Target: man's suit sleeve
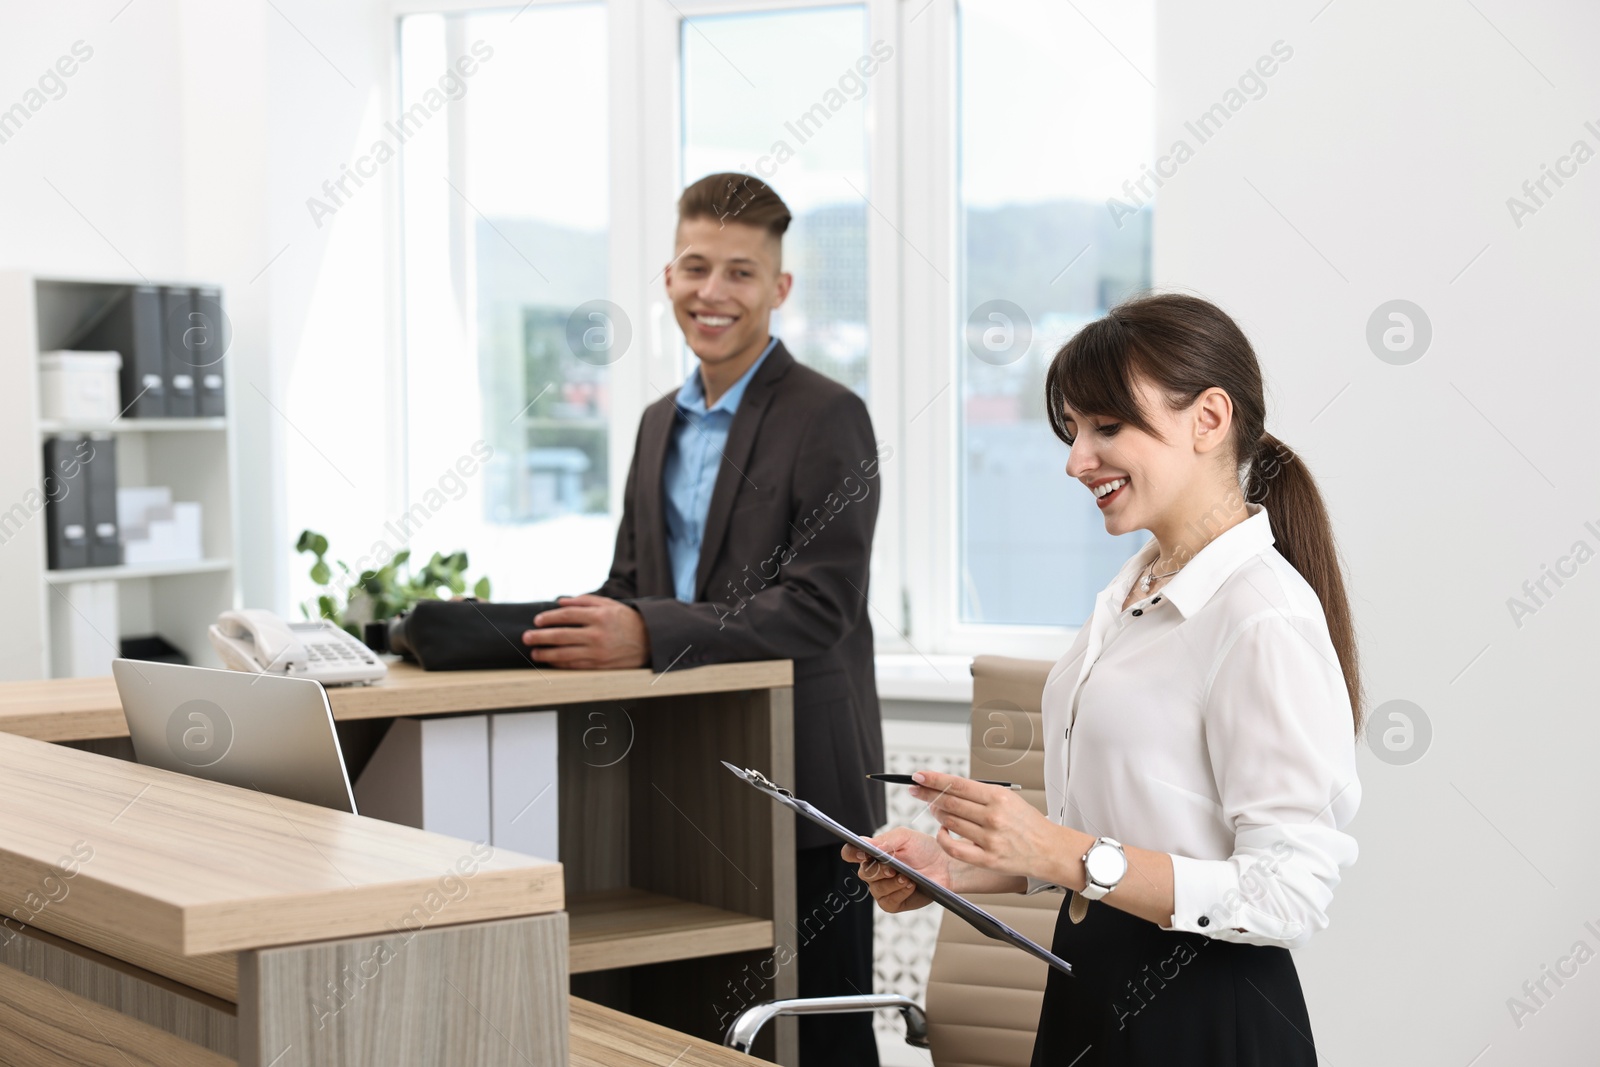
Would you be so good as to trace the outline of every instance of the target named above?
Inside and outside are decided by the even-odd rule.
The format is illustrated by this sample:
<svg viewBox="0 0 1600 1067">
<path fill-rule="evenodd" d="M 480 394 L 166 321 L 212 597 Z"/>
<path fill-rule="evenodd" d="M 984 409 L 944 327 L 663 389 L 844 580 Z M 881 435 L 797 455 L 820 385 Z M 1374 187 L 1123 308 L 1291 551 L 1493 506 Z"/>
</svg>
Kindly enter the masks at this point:
<svg viewBox="0 0 1600 1067">
<path fill-rule="evenodd" d="M 643 437 L 643 421 L 642 417 L 624 489 L 623 512 L 617 534 L 611 571 L 606 581 L 593 593 L 618 600 L 628 600 L 638 595 L 637 573 L 638 563 L 635 527 L 636 527 L 637 482 L 639 477 L 640 447 Z"/>
<path fill-rule="evenodd" d="M 671 667 L 760 659 L 815 657 L 833 647 L 858 625 L 865 610 L 872 538 L 878 511 L 880 484 L 876 443 L 867 409 L 854 393 L 840 393 L 814 414 L 797 451 L 792 486 L 792 508 L 786 554 L 774 546 L 749 563 L 749 591 L 741 589 L 742 599 L 727 590 L 707 589 L 708 601 L 686 603 L 667 597 L 634 600 L 650 635 L 652 668 L 659 673 Z"/>
</svg>

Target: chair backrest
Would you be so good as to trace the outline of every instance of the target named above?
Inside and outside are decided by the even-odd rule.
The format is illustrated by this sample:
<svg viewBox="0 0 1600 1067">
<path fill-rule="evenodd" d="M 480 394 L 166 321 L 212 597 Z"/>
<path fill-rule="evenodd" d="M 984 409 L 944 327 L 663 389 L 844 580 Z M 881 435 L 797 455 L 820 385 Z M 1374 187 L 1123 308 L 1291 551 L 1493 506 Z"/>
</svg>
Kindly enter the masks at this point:
<svg viewBox="0 0 1600 1067">
<path fill-rule="evenodd" d="M 946 913 L 942 918 L 925 997 L 932 1057 L 937 1067 L 1029 1067 L 1048 967 L 1014 947 L 986 938 L 961 920 Z M 1017 782 L 1024 786 L 1023 796 L 1044 811 L 1044 740 L 1041 723 L 1041 696 L 1052 662 L 980 655 L 972 662 L 973 692 L 970 776 Z M 1029 938 L 1049 947 L 1064 893 L 1044 892 L 1029 896 L 1008 894 L 975 896 L 974 901 Z"/>
</svg>

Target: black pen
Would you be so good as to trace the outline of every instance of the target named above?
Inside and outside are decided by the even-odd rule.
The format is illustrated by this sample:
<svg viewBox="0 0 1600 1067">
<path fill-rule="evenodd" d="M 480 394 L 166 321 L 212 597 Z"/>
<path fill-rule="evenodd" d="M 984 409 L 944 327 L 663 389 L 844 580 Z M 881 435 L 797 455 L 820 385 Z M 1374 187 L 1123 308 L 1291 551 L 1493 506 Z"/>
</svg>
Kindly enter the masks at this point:
<svg viewBox="0 0 1600 1067">
<path fill-rule="evenodd" d="M 869 773 L 865 777 L 877 781 L 894 784 L 919 785 L 911 775 L 903 774 L 879 773 Z M 1019 784 L 1001 781 L 972 779 L 983 784 L 990 784 L 1020 791 L 1023 787 Z"/>
</svg>

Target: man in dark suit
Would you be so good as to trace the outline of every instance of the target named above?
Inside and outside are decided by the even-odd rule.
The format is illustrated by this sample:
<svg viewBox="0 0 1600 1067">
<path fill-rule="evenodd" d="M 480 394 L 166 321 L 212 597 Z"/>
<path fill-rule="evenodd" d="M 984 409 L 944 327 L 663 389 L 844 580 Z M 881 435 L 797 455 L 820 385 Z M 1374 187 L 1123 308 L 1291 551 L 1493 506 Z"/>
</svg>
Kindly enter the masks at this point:
<svg viewBox="0 0 1600 1067">
<path fill-rule="evenodd" d="M 539 614 L 524 638 L 539 663 L 582 668 L 650 667 L 657 672 L 728 661 L 785 658 L 794 660 L 795 791 L 859 833 L 872 834 L 886 821 L 884 790 L 863 777 L 884 764 L 867 595 L 871 543 L 877 517 L 880 455 L 866 407 L 851 390 L 797 362 L 769 331 L 769 316 L 787 297 L 793 277 L 781 269 L 781 239 L 792 216 L 782 200 L 763 182 L 743 174 L 713 174 L 688 187 L 680 198 L 675 257 L 665 271 L 666 290 L 697 367 L 677 392 L 658 399 L 643 413 L 624 495 L 624 510 L 609 578 L 595 593 L 561 600 L 562 606 Z M 873 991 L 871 900 L 830 834 L 806 820 L 796 821 L 799 987 L 802 998 Z M 878 1064 L 869 1013 L 802 1017 L 801 1056 L 804 1067 Z M 711 752 L 706 773 L 720 773 Z"/>
</svg>

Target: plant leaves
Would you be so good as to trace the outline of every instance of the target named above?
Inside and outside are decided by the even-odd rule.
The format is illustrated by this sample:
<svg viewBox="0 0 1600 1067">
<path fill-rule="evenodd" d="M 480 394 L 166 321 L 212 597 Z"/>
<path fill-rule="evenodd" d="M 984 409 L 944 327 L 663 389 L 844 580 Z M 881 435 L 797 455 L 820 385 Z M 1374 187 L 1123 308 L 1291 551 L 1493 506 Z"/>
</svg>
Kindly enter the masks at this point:
<svg viewBox="0 0 1600 1067">
<path fill-rule="evenodd" d="M 448 553 L 435 552 L 417 569 L 411 570 L 412 549 L 405 548 L 396 553 L 381 567 L 356 572 L 342 560 L 331 563 L 323 558 L 328 550 L 328 538 L 310 529 L 304 529 L 295 543 L 296 551 L 313 553 L 317 559 L 310 569 L 310 578 L 327 591 L 317 597 L 317 606 L 323 618 L 331 619 L 359 638 L 356 625 L 345 620 L 345 613 L 351 607 L 340 602 L 363 594 L 369 602 L 363 606 L 363 616 L 369 608 L 375 621 L 386 620 L 411 609 L 421 600 L 445 599 L 468 593 L 469 555 L 464 549 Z M 488 576 L 481 576 L 471 587 L 471 595 L 486 601 L 491 598 L 492 586 Z M 335 567 L 350 584 L 350 588 L 331 587 Z M 309 618 L 311 613 L 307 604 L 301 604 L 302 614 Z"/>
</svg>

